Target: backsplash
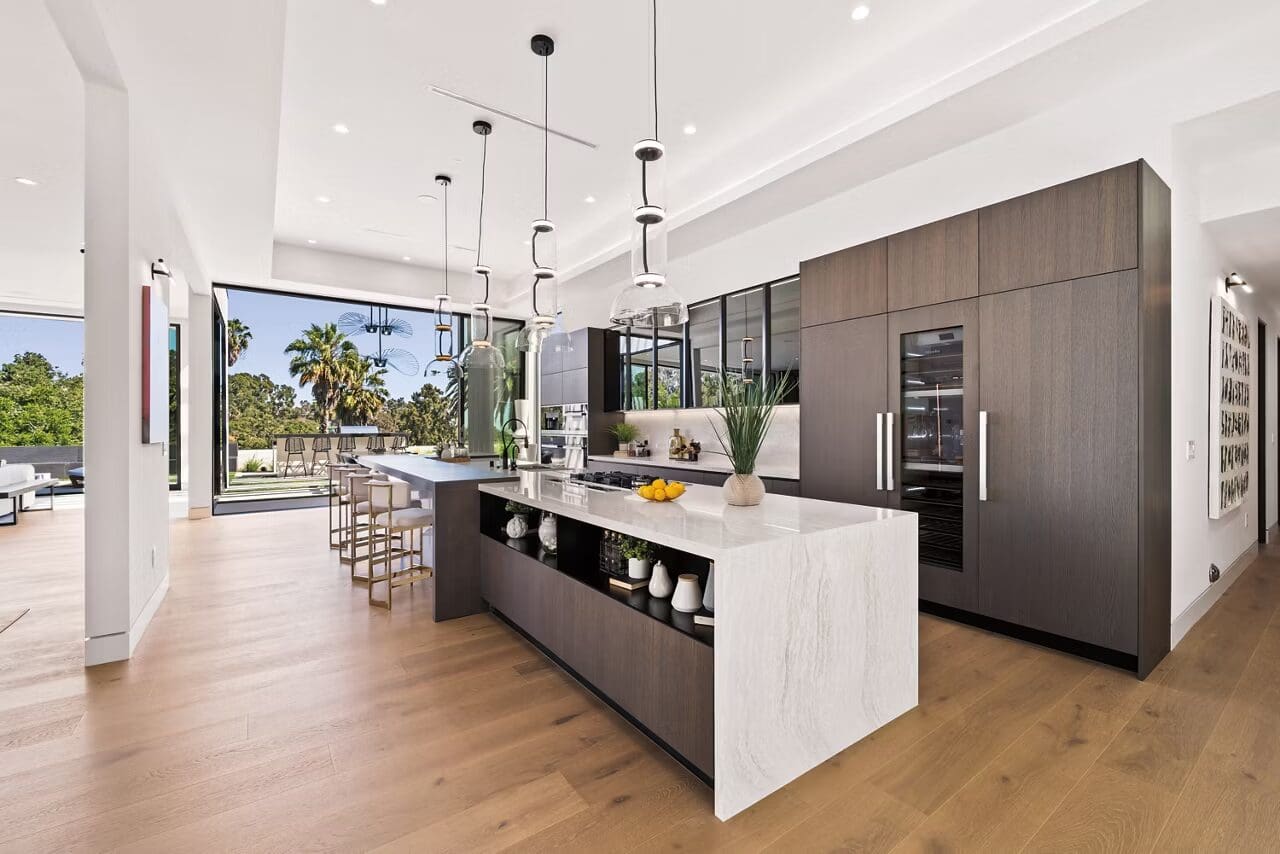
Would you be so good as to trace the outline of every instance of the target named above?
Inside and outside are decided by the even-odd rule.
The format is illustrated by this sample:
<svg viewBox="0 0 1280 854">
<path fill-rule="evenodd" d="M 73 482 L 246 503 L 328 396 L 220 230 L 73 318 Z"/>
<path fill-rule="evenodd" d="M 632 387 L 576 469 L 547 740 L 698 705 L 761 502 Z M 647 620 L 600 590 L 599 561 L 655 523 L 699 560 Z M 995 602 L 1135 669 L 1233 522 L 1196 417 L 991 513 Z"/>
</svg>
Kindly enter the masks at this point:
<svg viewBox="0 0 1280 854">
<path fill-rule="evenodd" d="M 677 427 L 688 441 L 699 441 L 702 448 L 702 462 L 727 463 L 709 419 L 713 419 L 723 433 L 723 421 L 713 408 L 700 409 L 645 410 L 625 413 L 624 420 L 639 427 L 641 437 L 648 440 L 655 458 L 666 458 L 668 441 Z M 762 476 L 799 477 L 799 405 L 777 406 L 772 424 L 757 460 L 757 473 Z"/>
</svg>

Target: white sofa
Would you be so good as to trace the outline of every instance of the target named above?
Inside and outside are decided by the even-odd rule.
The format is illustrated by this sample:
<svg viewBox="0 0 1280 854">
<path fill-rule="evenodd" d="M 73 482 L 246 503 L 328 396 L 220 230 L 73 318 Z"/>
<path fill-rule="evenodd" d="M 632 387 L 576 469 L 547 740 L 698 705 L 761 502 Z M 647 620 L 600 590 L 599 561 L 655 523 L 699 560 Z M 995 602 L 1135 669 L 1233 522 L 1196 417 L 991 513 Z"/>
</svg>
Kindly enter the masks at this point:
<svg viewBox="0 0 1280 854">
<path fill-rule="evenodd" d="M 11 464 L 0 461 L 0 488 L 17 483 L 22 483 L 33 480 L 37 474 L 33 465 L 27 464 Z M 30 507 L 35 499 L 33 494 L 29 493 L 15 500 L 23 501 L 22 507 Z M 6 515 L 11 508 L 7 506 L 12 503 L 4 500 L 0 505 L 0 516 Z"/>
</svg>

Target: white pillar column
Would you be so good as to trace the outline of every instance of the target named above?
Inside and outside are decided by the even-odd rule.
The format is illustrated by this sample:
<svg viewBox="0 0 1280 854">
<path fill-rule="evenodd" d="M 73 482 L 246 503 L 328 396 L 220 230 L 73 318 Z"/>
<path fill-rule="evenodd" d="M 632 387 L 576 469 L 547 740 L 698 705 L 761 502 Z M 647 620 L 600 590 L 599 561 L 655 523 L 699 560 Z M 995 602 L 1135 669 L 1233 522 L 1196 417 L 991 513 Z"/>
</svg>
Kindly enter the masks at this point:
<svg viewBox="0 0 1280 854">
<path fill-rule="evenodd" d="M 188 519 L 201 519 L 211 516 L 213 477 L 212 461 L 213 447 L 213 355 L 212 338 L 213 297 L 209 294 L 194 293 L 190 294 L 187 349 L 190 356 L 189 369 L 189 452 Z"/>
</svg>

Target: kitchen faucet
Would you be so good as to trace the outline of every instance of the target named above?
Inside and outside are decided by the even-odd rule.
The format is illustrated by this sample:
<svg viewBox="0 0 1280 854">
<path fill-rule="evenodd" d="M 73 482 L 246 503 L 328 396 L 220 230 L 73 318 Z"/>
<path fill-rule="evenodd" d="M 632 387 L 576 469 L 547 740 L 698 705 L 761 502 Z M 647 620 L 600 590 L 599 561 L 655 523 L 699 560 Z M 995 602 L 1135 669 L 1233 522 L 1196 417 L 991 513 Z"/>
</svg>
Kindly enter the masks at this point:
<svg viewBox="0 0 1280 854">
<path fill-rule="evenodd" d="M 517 467 L 515 445 L 517 441 L 514 429 L 511 429 L 509 439 L 504 438 L 502 449 L 502 466 L 503 470 L 515 469 Z M 508 427 L 518 424 L 524 431 L 524 435 L 520 442 L 524 449 L 529 448 L 528 433 L 528 427 L 523 420 L 517 417 L 512 417 L 503 424 L 501 429 L 504 436 L 508 433 Z M 508 453 L 510 449 L 510 458 L 508 461 Z"/>
</svg>

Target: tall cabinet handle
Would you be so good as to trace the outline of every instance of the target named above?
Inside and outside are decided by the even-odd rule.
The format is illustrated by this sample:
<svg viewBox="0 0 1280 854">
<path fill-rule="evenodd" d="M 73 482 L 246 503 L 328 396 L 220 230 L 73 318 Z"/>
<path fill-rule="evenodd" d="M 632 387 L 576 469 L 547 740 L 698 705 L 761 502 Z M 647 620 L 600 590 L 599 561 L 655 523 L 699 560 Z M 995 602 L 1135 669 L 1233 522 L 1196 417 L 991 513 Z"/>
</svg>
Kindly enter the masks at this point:
<svg viewBox="0 0 1280 854">
<path fill-rule="evenodd" d="M 884 414 L 877 412 L 876 416 L 876 490 L 881 491 L 885 489 L 884 482 Z"/>
<path fill-rule="evenodd" d="M 978 451 L 979 459 L 978 478 L 978 500 L 984 502 L 988 500 L 988 415 L 987 411 L 979 411 L 979 444 Z"/>
<path fill-rule="evenodd" d="M 885 470 L 886 490 L 891 491 L 895 490 L 894 479 L 894 413 L 889 412 L 885 414 L 885 443 L 886 447 L 885 460 Z"/>
</svg>

